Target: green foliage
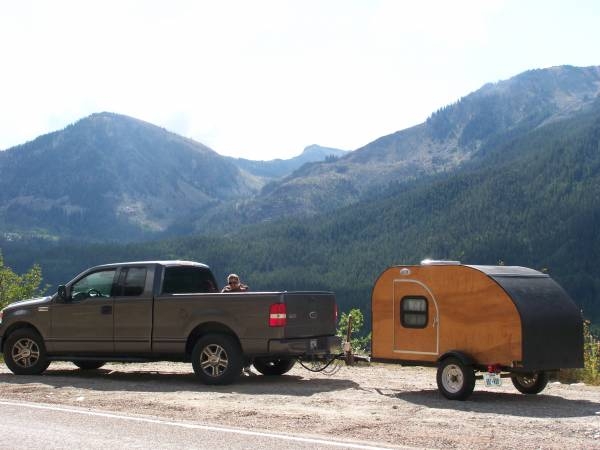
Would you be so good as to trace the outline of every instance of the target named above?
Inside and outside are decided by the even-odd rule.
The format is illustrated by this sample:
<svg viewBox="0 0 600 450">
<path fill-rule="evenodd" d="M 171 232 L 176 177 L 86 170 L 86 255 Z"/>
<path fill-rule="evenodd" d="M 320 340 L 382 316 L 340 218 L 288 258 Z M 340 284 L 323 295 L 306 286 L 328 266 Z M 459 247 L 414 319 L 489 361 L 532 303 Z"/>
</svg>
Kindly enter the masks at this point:
<svg viewBox="0 0 600 450">
<path fill-rule="evenodd" d="M 350 341 L 353 353 L 368 353 L 371 342 L 371 332 L 365 335 L 361 333 L 364 323 L 364 317 L 360 309 L 354 308 L 347 313 L 343 311 L 340 316 L 338 324 L 337 335 L 342 337 L 345 341 L 348 335 L 348 329 L 350 321 L 351 323 L 351 337 Z"/>
<path fill-rule="evenodd" d="M 567 369 L 559 371 L 559 380 L 563 382 L 582 382 L 593 385 L 600 385 L 600 340 L 592 332 L 590 322 L 586 320 L 583 327 L 584 341 L 584 369 Z"/>
<path fill-rule="evenodd" d="M 0 251 L 0 309 L 13 302 L 18 300 L 30 298 L 42 295 L 40 288 L 40 284 L 42 280 L 42 273 L 41 269 L 38 265 L 34 265 L 29 271 L 22 275 L 18 275 L 8 267 L 4 265 L 4 260 Z"/>
</svg>

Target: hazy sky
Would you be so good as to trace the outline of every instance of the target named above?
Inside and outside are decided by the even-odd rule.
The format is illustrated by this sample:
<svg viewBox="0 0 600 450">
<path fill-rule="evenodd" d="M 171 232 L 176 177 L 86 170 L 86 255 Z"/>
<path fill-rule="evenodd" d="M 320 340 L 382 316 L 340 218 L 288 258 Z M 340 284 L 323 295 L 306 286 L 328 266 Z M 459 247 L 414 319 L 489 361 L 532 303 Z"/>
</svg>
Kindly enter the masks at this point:
<svg viewBox="0 0 600 450">
<path fill-rule="evenodd" d="M 530 69 L 567 64 L 579 66 L 600 65 L 600 0 L 449 0 L 445 1 L 311 0 L 188 0 L 141 1 L 125 0 L 0 0 L 0 149 L 6 149 L 60 129 L 95 112 L 110 111 L 139 118 L 208 145 L 220 154 L 258 159 L 286 158 L 300 153 L 306 145 L 315 144 L 353 150 L 378 138 L 422 122 L 434 111 L 491 82 L 503 80 Z"/>
</svg>

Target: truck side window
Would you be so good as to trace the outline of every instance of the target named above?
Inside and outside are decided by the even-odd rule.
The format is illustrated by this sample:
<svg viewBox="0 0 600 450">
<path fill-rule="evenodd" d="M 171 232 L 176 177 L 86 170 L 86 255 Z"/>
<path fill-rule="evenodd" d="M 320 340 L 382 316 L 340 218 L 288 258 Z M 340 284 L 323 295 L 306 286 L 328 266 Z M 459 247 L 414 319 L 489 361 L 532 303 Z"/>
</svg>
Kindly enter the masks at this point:
<svg viewBox="0 0 600 450">
<path fill-rule="evenodd" d="M 72 287 L 72 301 L 79 301 L 91 297 L 110 297 L 116 270 L 112 269 L 110 270 L 105 270 L 92 273 L 77 281 Z"/>
<path fill-rule="evenodd" d="M 422 328 L 426 327 L 428 319 L 428 305 L 426 297 L 417 296 L 403 297 L 401 303 L 401 323 L 403 327 L 410 328 Z"/>
<path fill-rule="evenodd" d="M 202 293 L 217 292 L 216 285 L 213 275 L 210 270 L 200 267 L 175 266 L 166 268 L 163 283 L 162 294 Z"/>
<path fill-rule="evenodd" d="M 140 296 L 144 291 L 145 287 L 147 268 L 129 267 L 126 274 L 123 285 L 123 289 L 122 296 Z"/>
</svg>

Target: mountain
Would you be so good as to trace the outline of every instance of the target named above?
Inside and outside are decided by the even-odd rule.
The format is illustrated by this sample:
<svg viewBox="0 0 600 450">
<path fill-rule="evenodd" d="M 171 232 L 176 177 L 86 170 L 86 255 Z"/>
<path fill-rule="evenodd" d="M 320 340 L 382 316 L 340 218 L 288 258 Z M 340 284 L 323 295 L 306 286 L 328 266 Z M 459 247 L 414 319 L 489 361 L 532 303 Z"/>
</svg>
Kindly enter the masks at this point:
<svg viewBox="0 0 600 450">
<path fill-rule="evenodd" d="M 184 234 L 190 232 L 195 219 L 207 215 L 219 205 L 226 204 L 222 211 L 231 211 L 231 205 L 258 192 L 267 182 L 291 172 L 306 162 L 326 159 L 332 155 L 346 154 L 341 150 L 316 146 L 307 147 L 302 154 L 289 160 L 255 161 L 223 157 L 202 144 L 133 118 L 111 113 L 98 113 L 83 119 L 61 131 L 54 132 L 0 153 L 0 229 L 6 233 L 30 233 L 61 237 L 84 237 L 91 240 L 124 239 L 146 239 L 168 234 Z"/>
<path fill-rule="evenodd" d="M 350 205 L 362 199 L 377 196 L 379 191 L 390 184 L 419 179 L 425 176 L 452 171 L 469 161 L 476 160 L 500 144 L 550 123 L 571 117 L 591 106 L 600 93 L 600 66 L 581 68 L 565 66 L 529 71 L 507 80 L 489 84 L 432 114 L 425 123 L 383 137 L 338 159 L 307 164 L 285 178 L 266 185 L 258 195 L 241 203 L 239 221 L 245 223 L 254 223 L 288 216 L 308 216 Z M 222 219 L 211 218 L 216 223 Z"/>
<path fill-rule="evenodd" d="M 437 174 L 454 172 L 467 163 L 476 163 L 504 144 L 548 124 L 567 119 L 591 107 L 600 92 L 600 67 L 581 68 L 562 66 L 548 69 L 529 71 L 507 80 L 489 84 L 432 114 L 425 123 L 382 137 L 355 151 L 343 153 L 335 149 L 312 146 L 292 160 L 254 161 L 224 157 L 203 145 L 133 118 L 107 113 L 95 114 L 64 129 L 0 153 L 0 229 L 5 232 L 44 234 L 57 237 L 76 236 L 99 240 L 145 239 L 168 235 L 232 231 L 247 224 L 268 222 L 287 217 L 310 217 L 378 197 L 390 185 L 412 182 Z"/>
<path fill-rule="evenodd" d="M 340 157 L 348 153 L 348 151 L 316 145 L 310 145 L 299 155 L 289 159 L 277 159 L 266 161 L 257 161 L 240 158 L 231 158 L 229 159 L 241 169 L 254 175 L 268 179 L 280 178 L 290 174 L 303 165 L 307 163 L 328 160 Z"/>
<path fill-rule="evenodd" d="M 33 141 L 0 153 L 0 225 L 4 231 L 32 231 L 62 236 L 86 236 L 91 239 L 126 239 L 150 236 L 192 216 L 201 215 L 204 210 L 219 202 L 246 197 L 257 191 L 262 184 L 257 178 L 240 169 L 208 147 L 137 119 L 110 113 L 99 113 L 86 118 L 60 131 L 41 136 Z"/>
<path fill-rule="evenodd" d="M 549 272 L 567 291 L 581 308 L 585 317 L 600 323 L 600 275 L 597 269 L 600 253 L 600 99 L 588 109 L 566 119 L 554 120 L 491 149 L 479 159 L 467 162 L 455 171 L 427 176 L 422 179 L 388 186 L 377 196 L 337 210 L 334 214 L 315 215 L 310 221 L 299 218 L 284 219 L 253 226 L 228 235 L 197 236 L 123 247 L 66 250 L 60 246 L 46 254 L 47 261 L 55 261 L 56 254 L 67 254 L 68 262 L 52 265 L 63 269 L 75 260 L 89 259 L 88 263 L 135 257 L 190 258 L 208 262 L 222 280 L 228 271 L 237 271 L 255 289 L 329 289 L 335 291 L 342 311 L 358 305 L 368 314 L 371 288 L 381 271 L 392 264 L 414 264 L 425 258 L 460 260 L 467 264 L 501 264 L 526 266 Z"/>
<path fill-rule="evenodd" d="M 308 220 L 304 217 L 287 217 L 259 223 L 225 234 L 222 228 L 211 228 L 212 235 L 199 234 L 140 244 L 89 245 L 80 243 L 6 239 L 0 243 L 6 263 L 22 273 L 34 262 L 41 264 L 47 282 L 59 283 L 92 264 L 124 259 L 194 259 L 210 264 L 221 281 L 230 272 L 240 273 L 254 290 L 326 289 L 335 291 L 342 311 L 359 305 L 368 316 L 371 289 L 378 275 L 390 264 L 415 264 L 425 258 L 461 260 L 465 264 L 493 264 L 522 265 L 549 272 L 567 291 L 582 310 L 585 317 L 600 322 L 600 275 L 597 269 L 600 251 L 600 99 L 582 96 L 580 79 L 569 88 L 575 101 L 555 114 L 539 113 L 530 122 L 521 120 L 516 127 L 499 126 L 500 132 L 488 132 L 476 152 L 454 168 L 381 185 L 360 199 L 334 212 L 317 212 Z M 442 138 L 446 133 L 457 134 L 455 126 L 440 127 L 438 122 L 437 131 Z M 455 113 L 460 111 L 453 105 L 433 115 Z M 492 104 L 486 110 L 511 110 L 510 106 Z M 326 166 L 312 163 L 295 172 L 311 171 L 313 166 Z M 539 80 L 537 71 L 523 75 Z M 574 70 L 575 79 L 588 70 Z M 547 88 L 533 91 L 554 91 L 550 82 Z M 467 135 L 473 141 L 476 130 Z M 353 153 L 340 160 L 354 157 Z"/>
<path fill-rule="evenodd" d="M 211 265 L 220 281 L 231 271 L 239 272 L 254 290 L 326 289 L 335 291 L 342 311 L 359 306 L 368 317 L 371 288 L 378 275 L 392 264 L 417 264 L 424 258 L 459 260 L 467 264 L 493 264 L 522 265 L 549 272 L 567 291 L 582 310 L 585 317 L 600 324 L 600 275 L 597 269 L 600 251 L 600 99 L 586 111 L 575 113 L 571 118 L 552 121 L 490 149 L 478 159 L 467 162 L 455 171 L 430 175 L 418 180 L 391 185 L 381 190 L 378 196 L 363 200 L 330 214 L 315 215 L 310 221 L 300 218 L 289 218 L 246 227 L 236 233 L 190 236 L 140 244 L 91 246 L 71 243 L 5 241 L 1 243 L 7 263 L 23 272 L 35 261 L 41 264 L 47 280 L 54 284 L 67 279 L 87 266 L 115 260 L 134 259 L 176 258 L 200 260 Z"/>
</svg>

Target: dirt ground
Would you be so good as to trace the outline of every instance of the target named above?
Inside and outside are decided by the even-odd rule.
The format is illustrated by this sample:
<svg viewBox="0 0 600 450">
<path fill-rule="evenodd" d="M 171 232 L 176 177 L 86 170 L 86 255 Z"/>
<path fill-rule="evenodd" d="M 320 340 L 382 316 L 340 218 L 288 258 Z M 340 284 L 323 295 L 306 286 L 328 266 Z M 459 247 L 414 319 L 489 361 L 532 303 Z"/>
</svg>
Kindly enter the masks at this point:
<svg viewBox="0 0 600 450">
<path fill-rule="evenodd" d="M 107 364 L 99 370 L 83 372 L 70 363 L 54 362 L 42 376 L 14 376 L 4 365 L 0 366 L 0 398 L 67 405 L 170 419 L 259 430 L 356 439 L 383 446 L 409 446 L 418 448 L 509 449 L 600 449 L 600 388 L 581 384 L 565 385 L 552 381 L 540 395 L 527 396 L 519 393 L 506 378 L 500 388 L 486 388 L 478 381 L 473 395 L 465 402 L 445 400 L 437 391 L 435 369 L 379 364 L 338 367 L 334 374 L 313 373 L 298 365 L 282 377 L 244 376 L 234 385 L 217 387 L 202 385 L 196 379 L 189 363 Z"/>
</svg>

